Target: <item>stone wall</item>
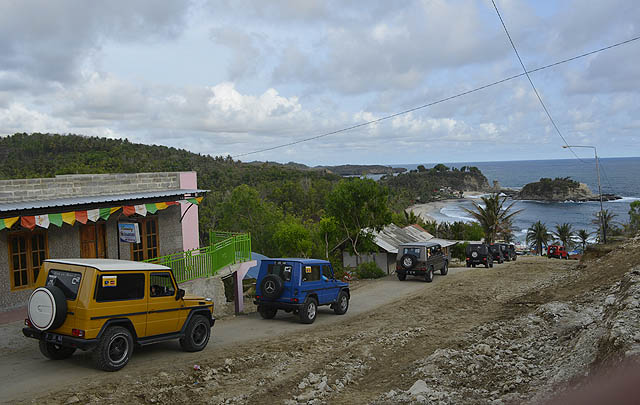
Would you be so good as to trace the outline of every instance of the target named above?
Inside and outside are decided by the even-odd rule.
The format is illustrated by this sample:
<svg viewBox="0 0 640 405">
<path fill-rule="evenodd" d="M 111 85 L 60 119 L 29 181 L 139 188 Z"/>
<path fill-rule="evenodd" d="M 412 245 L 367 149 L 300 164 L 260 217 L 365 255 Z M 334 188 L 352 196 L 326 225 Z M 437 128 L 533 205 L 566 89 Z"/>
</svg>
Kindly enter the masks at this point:
<svg viewBox="0 0 640 405">
<path fill-rule="evenodd" d="M 0 180 L 0 203 L 42 200 L 83 196 L 110 195 L 180 188 L 180 174 L 176 172 L 159 172 L 154 173 L 110 174 L 91 174 L 59 175 L 54 178 Z"/>
</svg>

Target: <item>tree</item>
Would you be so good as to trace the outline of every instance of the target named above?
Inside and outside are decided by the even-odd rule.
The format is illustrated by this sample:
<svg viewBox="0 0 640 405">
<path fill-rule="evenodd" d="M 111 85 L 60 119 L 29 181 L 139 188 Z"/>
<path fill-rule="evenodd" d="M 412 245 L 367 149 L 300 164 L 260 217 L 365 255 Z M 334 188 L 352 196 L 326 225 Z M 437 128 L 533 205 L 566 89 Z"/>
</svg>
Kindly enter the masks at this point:
<svg viewBox="0 0 640 405">
<path fill-rule="evenodd" d="M 596 212 L 594 215 L 595 218 L 592 221 L 592 223 L 598 226 L 598 238 L 603 237 L 603 235 L 611 235 L 614 230 L 614 226 L 615 222 L 614 219 L 618 215 L 606 209 Z M 604 239 L 598 239 L 602 242 Z"/>
<path fill-rule="evenodd" d="M 586 246 L 588 238 L 591 236 L 591 233 L 584 229 L 581 229 L 576 232 L 576 235 L 580 240 L 581 245 L 582 243 L 583 253 L 585 249 L 586 251 Z"/>
<path fill-rule="evenodd" d="M 245 184 L 237 187 L 231 192 L 217 208 L 217 226 L 219 230 L 251 233 L 253 249 L 268 256 L 277 255 L 277 248 L 273 242 L 273 235 L 277 225 L 283 218 L 282 213 L 274 204 L 261 200 L 257 190 Z"/>
<path fill-rule="evenodd" d="M 277 224 L 273 237 L 273 241 L 278 250 L 278 257 L 301 257 L 308 258 L 311 254 L 313 246 L 310 231 L 303 225 L 299 219 L 293 216 L 287 216 L 284 220 Z"/>
<path fill-rule="evenodd" d="M 515 201 L 505 208 L 504 205 L 507 199 L 506 195 L 502 197 L 499 194 L 495 193 L 487 197 L 481 197 L 484 207 L 473 200 L 474 210 L 463 208 L 479 222 L 483 229 L 486 243 L 493 243 L 496 239 L 498 234 L 510 228 L 512 218 L 523 210 L 512 211 Z"/>
<path fill-rule="evenodd" d="M 331 249 L 330 248 L 336 245 L 340 242 L 338 224 L 337 220 L 334 217 L 324 216 L 318 223 L 316 227 L 317 232 L 324 245 L 324 257 L 328 260 Z"/>
<path fill-rule="evenodd" d="M 533 224 L 529 230 L 527 231 L 526 240 L 529 245 L 535 247 L 538 254 L 541 255 L 542 253 L 542 245 L 547 246 L 549 239 L 550 241 L 551 236 L 547 229 L 545 224 L 541 223 L 541 221 L 537 221 L 537 222 Z"/>
<path fill-rule="evenodd" d="M 556 225 L 556 230 L 553 234 L 553 236 L 563 244 L 561 245 L 569 248 L 571 246 L 572 242 L 571 238 L 573 237 L 575 233 L 570 223 L 564 223 L 562 224 Z"/>
<path fill-rule="evenodd" d="M 424 165 L 418 165 L 417 167 L 417 171 L 420 172 L 426 172 L 427 170 Z"/>
<path fill-rule="evenodd" d="M 630 203 L 629 218 L 630 216 L 629 228 L 633 235 L 640 232 L 640 201 L 634 201 Z"/>
<path fill-rule="evenodd" d="M 374 230 L 380 230 L 391 221 L 391 212 L 388 207 L 388 190 L 370 179 L 351 178 L 341 180 L 334 188 L 327 198 L 327 214 L 335 218 L 344 238 L 350 241 L 352 251 L 357 257 L 359 263 L 360 254 L 359 247 L 364 238 Z"/>
</svg>

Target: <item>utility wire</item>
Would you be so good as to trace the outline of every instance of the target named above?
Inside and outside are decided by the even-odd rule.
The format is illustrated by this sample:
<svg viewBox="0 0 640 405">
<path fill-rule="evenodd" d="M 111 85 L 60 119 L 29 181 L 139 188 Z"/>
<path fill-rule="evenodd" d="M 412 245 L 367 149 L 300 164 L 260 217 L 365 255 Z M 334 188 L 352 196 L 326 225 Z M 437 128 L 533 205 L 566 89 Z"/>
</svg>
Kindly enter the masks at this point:
<svg viewBox="0 0 640 405">
<path fill-rule="evenodd" d="M 366 126 L 390 119 L 432 106 L 488 88 L 504 83 L 529 74 L 553 67 L 592 55 L 607 50 L 639 40 L 640 36 L 626 40 L 563 60 L 550 64 L 546 65 L 515 75 L 477 87 L 473 89 L 418 106 L 373 120 L 314 136 L 258 150 L 237 154 L 231 157 L 235 158 L 260 153 L 282 148 L 314 140 Z"/>
<path fill-rule="evenodd" d="M 542 99 L 529 74 L 510 35 L 508 30 L 495 2 L 495 0 L 491 0 L 493 5 L 502 25 L 512 47 L 524 72 L 536 95 L 541 105 L 557 133 L 561 138 L 565 144 L 565 145 L 573 154 L 577 159 L 583 163 L 585 163 L 575 152 L 570 146 L 562 134 L 559 129 L 546 106 Z"/>
</svg>

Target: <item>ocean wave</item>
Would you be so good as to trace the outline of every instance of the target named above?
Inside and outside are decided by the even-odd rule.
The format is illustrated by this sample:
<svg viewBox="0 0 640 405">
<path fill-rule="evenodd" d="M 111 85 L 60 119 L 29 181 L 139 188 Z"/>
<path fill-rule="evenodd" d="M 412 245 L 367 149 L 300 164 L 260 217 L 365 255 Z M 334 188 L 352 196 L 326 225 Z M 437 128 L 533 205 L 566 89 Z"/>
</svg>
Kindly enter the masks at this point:
<svg viewBox="0 0 640 405">
<path fill-rule="evenodd" d="M 439 213 L 445 218 L 444 222 L 454 222 L 458 221 L 469 222 L 478 222 L 459 206 L 457 205 L 453 205 L 451 206 L 446 206 L 440 209 Z"/>
<path fill-rule="evenodd" d="M 617 200 L 606 201 L 606 203 L 629 203 L 635 201 L 640 201 L 640 197 L 624 197 L 624 196 Z"/>
</svg>

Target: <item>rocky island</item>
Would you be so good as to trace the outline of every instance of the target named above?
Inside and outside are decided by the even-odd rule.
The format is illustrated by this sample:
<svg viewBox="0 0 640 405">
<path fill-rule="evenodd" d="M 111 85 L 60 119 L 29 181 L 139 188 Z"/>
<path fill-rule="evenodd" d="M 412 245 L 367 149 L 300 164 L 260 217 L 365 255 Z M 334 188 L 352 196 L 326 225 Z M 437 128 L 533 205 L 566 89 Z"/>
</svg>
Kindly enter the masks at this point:
<svg viewBox="0 0 640 405">
<path fill-rule="evenodd" d="M 549 178 L 542 178 L 537 182 L 530 183 L 524 186 L 519 192 L 512 196 L 515 200 L 529 200 L 555 202 L 570 201 L 580 202 L 591 201 L 599 201 L 599 195 L 592 192 L 586 184 L 578 182 L 567 177 L 551 179 Z M 607 201 L 620 199 L 621 197 L 611 194 L 603 194 L 603 200 Z"/>
</svg>

